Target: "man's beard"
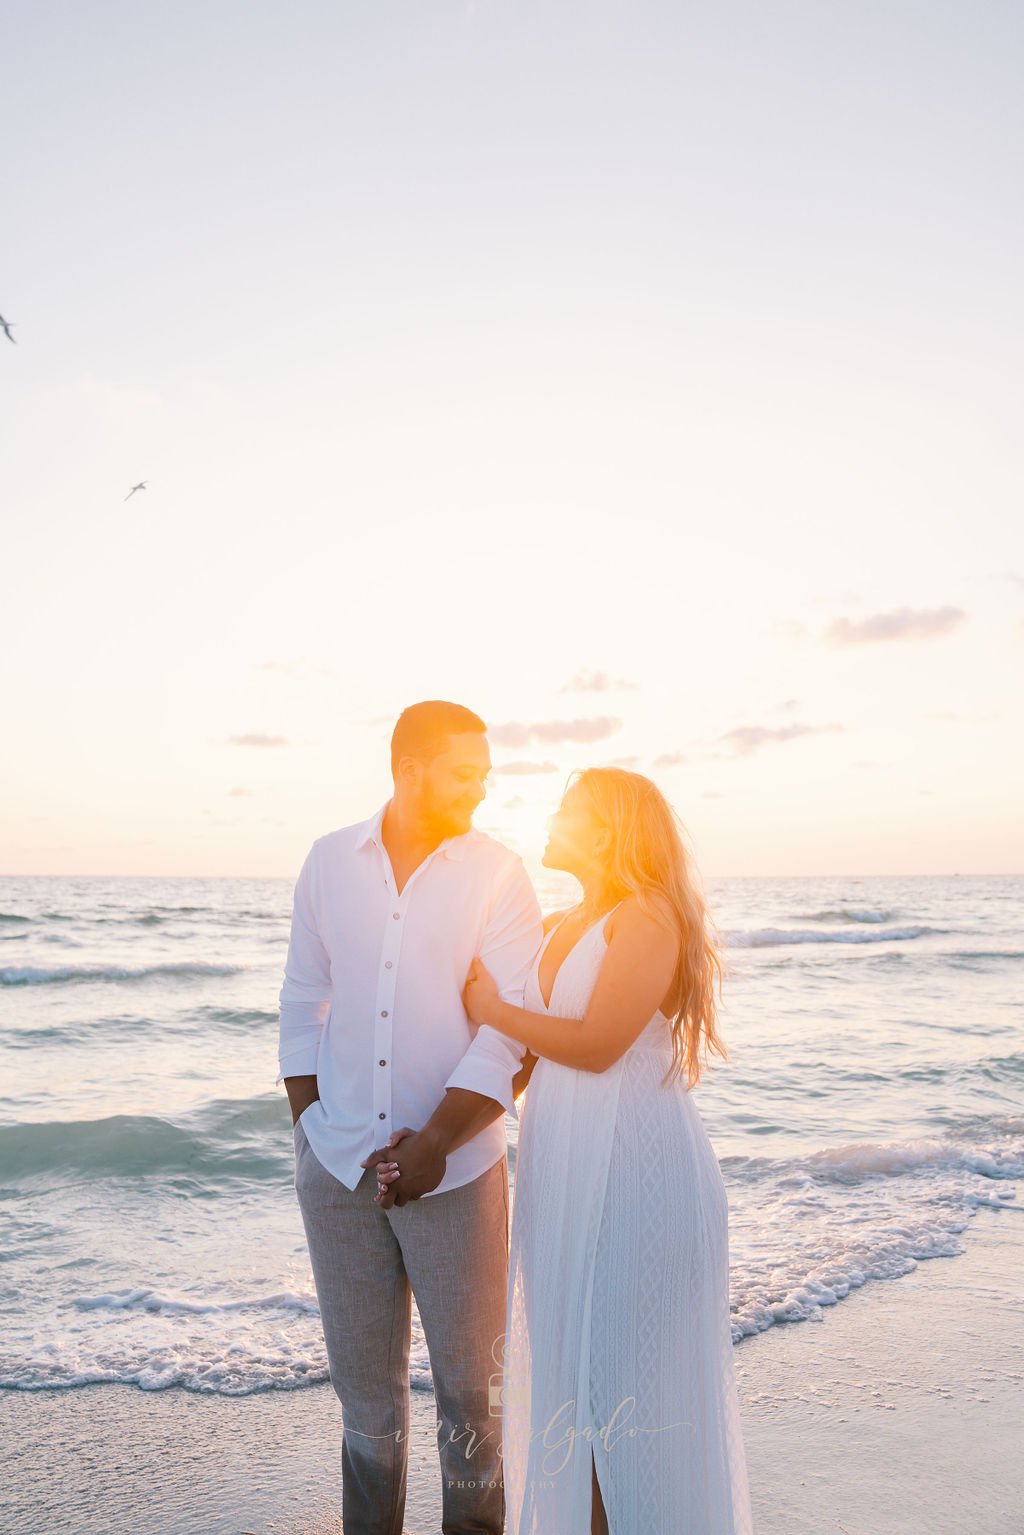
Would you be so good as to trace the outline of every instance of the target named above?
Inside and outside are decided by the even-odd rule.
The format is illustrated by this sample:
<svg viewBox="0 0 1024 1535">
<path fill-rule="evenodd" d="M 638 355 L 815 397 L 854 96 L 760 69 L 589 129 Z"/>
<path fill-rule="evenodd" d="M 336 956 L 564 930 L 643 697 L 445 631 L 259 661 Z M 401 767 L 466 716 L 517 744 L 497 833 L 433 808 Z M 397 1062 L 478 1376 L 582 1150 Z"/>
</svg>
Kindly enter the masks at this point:
<svg viewBox="0 0 1024 1535">
<path fill-rule="evenodd" d="M 447 836 L 461 835 L 470 829 L 474 810 L 448 806 L 435 817 L 435 825 Z"/>
</svg>

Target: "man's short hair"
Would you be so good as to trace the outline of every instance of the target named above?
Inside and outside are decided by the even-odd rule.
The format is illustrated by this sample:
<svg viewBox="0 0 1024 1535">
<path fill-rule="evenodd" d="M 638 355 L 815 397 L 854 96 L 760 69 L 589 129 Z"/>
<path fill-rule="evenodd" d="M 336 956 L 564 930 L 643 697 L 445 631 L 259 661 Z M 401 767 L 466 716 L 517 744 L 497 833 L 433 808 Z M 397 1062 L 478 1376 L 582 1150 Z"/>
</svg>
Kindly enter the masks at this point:
<svg viewBox="0 0 1024 1535">
<path fill-rule="evenodd" d="M 444 750 L 449 735 L 473 732 L 486 733 L 486 725 L 480 717 L 467 708 L 455 703 L 437 700 L 416 703 L 403 710 L 395 725 L 391 741 L 391 763 L 393 776 L 397 774 L 399 762 L 404 756 L 412 756 L 427 763 Z"/>
</svg>

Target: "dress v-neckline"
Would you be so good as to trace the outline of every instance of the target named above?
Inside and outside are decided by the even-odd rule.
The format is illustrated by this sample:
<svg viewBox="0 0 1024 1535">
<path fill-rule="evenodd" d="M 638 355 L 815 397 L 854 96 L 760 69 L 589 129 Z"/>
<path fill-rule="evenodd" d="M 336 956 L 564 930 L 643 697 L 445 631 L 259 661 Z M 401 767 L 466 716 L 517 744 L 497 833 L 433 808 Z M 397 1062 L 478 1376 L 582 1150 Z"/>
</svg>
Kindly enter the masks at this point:
<svg viewBox="0 0 1024 1535">
<path fill-rule="evenodd" d="M 549 943 L 571 912 L 566 912 L 546 935 L 536 960 L 536 971 L 537 989 L 545 1012 L 549 1013 L 558 979 L 566 963 L 585 938 L 602 925 L 621 902 L 601 916 L 583 932 L 563 957 L 554 974 L 548 999 L 544 999 L 540 970 L 541 963 Z"/>
</svg>

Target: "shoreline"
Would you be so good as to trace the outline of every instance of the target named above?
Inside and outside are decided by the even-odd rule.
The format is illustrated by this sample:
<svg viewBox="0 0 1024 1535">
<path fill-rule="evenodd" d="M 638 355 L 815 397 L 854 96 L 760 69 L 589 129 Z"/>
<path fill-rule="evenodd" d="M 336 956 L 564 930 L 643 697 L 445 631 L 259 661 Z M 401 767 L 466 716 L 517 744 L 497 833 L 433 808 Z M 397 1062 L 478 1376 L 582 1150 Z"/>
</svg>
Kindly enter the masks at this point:
<svg viewBox="0 0 1024 1535">
<path fill-rule="evenodd" d="M 734 1346 L 756 1535 L 1017 1535 L 1024 1529 L 1024 1258 L 1024 1209 L 979 1207 L 964 1233 L 964 1254 L 926 1260 L 900 1279 L 869 1282 L 823 1313 L 820 1322 L 781 1323 Z M 0 1440 L 7 1449 L 0 1516 L 6 1535 L 340 1535 L 340 1407 L 329 1383 L 293 1391 L 231 1397 L 106 1385 L 0 1393 Z M 413 1390 L 406 1528 L 408 1535 L 433 1535 L 441 1526 L 433 1393 Z"/>
</svg>

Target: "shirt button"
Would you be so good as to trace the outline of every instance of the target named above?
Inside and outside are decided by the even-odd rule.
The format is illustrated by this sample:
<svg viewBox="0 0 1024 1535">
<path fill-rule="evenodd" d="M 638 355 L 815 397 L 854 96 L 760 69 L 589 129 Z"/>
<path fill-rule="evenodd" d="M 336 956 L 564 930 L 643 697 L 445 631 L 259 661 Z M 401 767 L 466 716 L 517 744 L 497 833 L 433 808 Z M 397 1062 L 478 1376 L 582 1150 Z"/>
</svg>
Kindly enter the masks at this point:
<svg viewBox="0 0 1024 1535">
<path fill-rule="evenodd" d="M 393 967 L 393 964 L 390 960 L 385 963 L 385 968 L 389 969 Z"/>
<path fill-rule="evenodd" d="M 378 1064 L 382 1067 L 386 1065 L 386 1060 L 384 1059 L 380 1059 Z"/>
<path fill-rule="evenodd" d="M 387 1010 L 382 1010 L 380 1016 L 383 1018 L 387 1018 L 389 1015 Z"/>
<path fill-rule="evenodd" d="M 393 914 L 393 920 L 399 920 L 401 915 L 398 911 Z"/>
<path fill-rule="evenodd" d="M 382 1112 L 378 1114 L 379 1119 L 384 1119 L 386 1116 L 384 1112 Z"/>
</svg>

